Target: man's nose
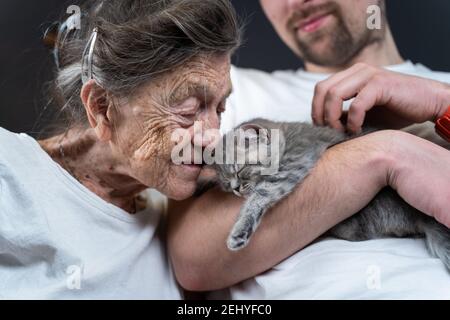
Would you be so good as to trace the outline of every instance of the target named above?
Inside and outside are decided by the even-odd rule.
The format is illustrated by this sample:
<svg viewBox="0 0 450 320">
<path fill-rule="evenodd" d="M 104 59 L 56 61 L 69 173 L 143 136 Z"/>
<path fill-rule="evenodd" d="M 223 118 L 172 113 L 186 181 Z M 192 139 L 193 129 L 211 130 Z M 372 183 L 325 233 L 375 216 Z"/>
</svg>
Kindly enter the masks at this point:
<svg viewBox="0 0 450 320">
<path fill-rule="evenodd" d="M 292 10 L 297 10 L 301 8 L 303 4 L 310 2 L 315 1 L 317 0 L 287 0 L 287 4 L 289 9 Z"/>
</svg>

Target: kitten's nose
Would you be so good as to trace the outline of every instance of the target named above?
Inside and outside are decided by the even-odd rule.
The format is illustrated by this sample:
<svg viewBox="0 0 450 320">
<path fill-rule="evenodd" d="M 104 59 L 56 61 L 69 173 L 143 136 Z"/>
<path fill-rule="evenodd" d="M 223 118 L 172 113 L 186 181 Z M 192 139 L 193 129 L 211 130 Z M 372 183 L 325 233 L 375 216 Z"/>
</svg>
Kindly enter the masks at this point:
<svg viewBox="0 0 450 320">
<path fill-rule="evenodd" d="M 230 184 L 231 189 L 235 190 L 239 188 L 240 184 L 239 183 L 236 179 L 231 179 Z"/>
<path fill-rule="evenodd" d="M 232 189 L 234 194 L 238 196 L 241 196 L 240 191 L 239 193 L 240 187 L 240 183 L 239 185 L 238 181 L 234 180 L 230 182 L 231 189 Z"/>
</svg>

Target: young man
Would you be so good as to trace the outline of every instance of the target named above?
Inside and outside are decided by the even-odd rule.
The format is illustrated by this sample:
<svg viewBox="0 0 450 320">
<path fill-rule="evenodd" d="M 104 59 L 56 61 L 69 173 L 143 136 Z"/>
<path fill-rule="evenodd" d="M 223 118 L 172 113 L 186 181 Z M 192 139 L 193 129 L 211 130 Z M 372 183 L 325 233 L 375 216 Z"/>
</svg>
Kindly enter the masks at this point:
<svg viewBox="0 0 450 320">
<path fill-rule="evenodd" d="M 277 264 L 308 244 L 329 228 L 358 211 L 376 194 L 386 181 L 378 185 L 376 172 L 384 172 L 385 154 L 391 154 L 396 164 L 399 158 L 406 155 L 418 166 L 428 164 L 431 157 L 417 156 L 408 147 L 417 143 L 416 138 L 395 132 L 382 132 L 348 142 L 330 150 L 318 164 L 314 171 L 301 187 L 267 215 L 249 246 L 238 253 L 229 253 L 225 246 L 225 239 L 243 201 L 214 190 L 195 200 L 172 206 L 169 247 L 176 274 L 182 285 L 193 290 L 207 290 L 221 288 L 251 278 L 227 291 L 231 298 L 265 298 L 450 298 L 450 290 L 441 283 L 448 283 L 450 277 L 441 262 L 431 258 L 420 239 L 387 239 L 367 241 L 361 243 L 327 239 L 315 243 L 281 263 Z M 373 71 L 367 64 L 395 71 L 450 83 L 450 74 L 432 72 L 423 66 L 404 61 L 398 52 L 386 20 L 384 1 L 366 0 L 357 1 L 337 0 L 333 1 L 309 0 L 261 0 L 262 6 L 280 37 L 304 62 L 305 70 L 277 72 L 270 74 L 254 70 L 232 69 L 232 77 L 234 90 L 222 119 L 222 130 L 226 131 L 247 120 L 258 117 L 279 121 L 311 121 L 312 114 L 316 123 L 339 127 L 340 104 L 350 96 L 342 96 L 337 89 L 330 94 L 332 104 L 321 101 L 320 94 L 313 96 L 318 82 L 329 89 L 330 82 L 326 80 L 334 73 L 343 71 L 358 63 L 350 74 Z M 369 30 L 366 25 L 367 15 L 366 10 L 369 5 L 379 5 L 382 13 L 382 29 Z M 428 142 L 420 141 L 427 153 L 438 158 L 448 158 L 447 151 Z M 437 136 L 431 124 L 421 125 L 422 135 L 442 145 L 446 142 Z M 405 185 L 424 182 L 411 175 L 406 179 L 399 179 L 395 181 L 406 181 Z M 347 74 L 338 81 L 350 84 L 354 80 Z M 445 167 L 445 161 L 432 166 L 437 172 Z M 395 148 L 385 149 L 387 140 L 395 141 Z M 411 128 L 413 132 L 418 133 L 418 128 Z M 379 157 L 379 149 L 384 156 Z M 259 274 L 273 267 L 270 271 Z"/>
<path fill-rule="evenodd" d="M 242 122 L 258 116 L 281 121 L 296 119 L 309 122 L 312 120 L 312 103 L 316 85 L 325 80 L 335 73 L 345 70 L 358 63 L 362 63 L 378 67 L 384 67 L 389 70 L 450 83 L 450 73 L 432 71 L 420 64 L 415 64 L 401 57 L 394 41 L 386 16 L 384 0 L 368 0 L 358 1 L 336 0 L 331 1 L 313 0 L 261 0 L 262 7 L 277 33 L 284 42 L 304 63 L 305 69 L 275 72 L 270 74 L 256 70 L 232 68 L 232 76 L 234 93 L 228 102 L 227 111 L 222 118 L 222 127 L 225 132 Z M 415 126 L 409 130 L 439 144 L 448 145 L 434 133 L 433 125 L 429 124 Z M 367 8 L 372 5 L 377 5 L 381 10 L 381 29 L 368 29 L 367 24 L 368 17 Z M 343 106 L 348 109 L 349 101 Z"/>
</svg>

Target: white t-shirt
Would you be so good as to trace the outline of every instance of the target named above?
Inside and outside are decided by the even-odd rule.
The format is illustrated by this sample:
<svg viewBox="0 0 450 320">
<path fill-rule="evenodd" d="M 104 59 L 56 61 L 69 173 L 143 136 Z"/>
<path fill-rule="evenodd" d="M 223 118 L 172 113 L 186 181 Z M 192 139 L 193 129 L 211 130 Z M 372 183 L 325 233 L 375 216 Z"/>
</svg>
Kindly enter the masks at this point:
<svg viewBox="0 0 450 320">
<path fill-rule="evenodd" d="M 450 274 L 439 260 L 430 256 L 422 239 L 385 239 L 360 242 L 352 242 L 327 238 L 318 241 L 292 256 L 270 270 L 229 289 L 214 293 L 211 297 L 229 297 L 233 299 L 417 299 L 450 299 Z M 222 118 L 222 131 L 226 132 L 240 123 L 259 117 L 280 121 L 300 121 L 311 122 L 311 105 L 315 84 L 330 75 L 310 73 L 303 70 L 295 71 L 281 71 L 270 74 L 261 71 L 232 68 L 233 93 L 228 102 L 227 109 Z M 424 77 L 450 83 L 450 73 L 433 72 L 421 65 L 415 65 L 409 61 L 402 64 L 389 67 L 390 70 Z M 431 122 L 408 129 L 410 131 L 448 147 L 449 145 L 435 133 Z"/>
<path fill-rule="evenodd" d="M 34 139 L 24 134 L 14 134 L 0 128 L 0 299 L 181 299 L 181 293 L 173 276 L 161 235 L 161 223 L 166 200 L 154 191 L 148 191 L 149 207 L 136 215 L 131 215 L 117 207 L 106 202 L 87 189 L 48 156 Z"/>
</svg>

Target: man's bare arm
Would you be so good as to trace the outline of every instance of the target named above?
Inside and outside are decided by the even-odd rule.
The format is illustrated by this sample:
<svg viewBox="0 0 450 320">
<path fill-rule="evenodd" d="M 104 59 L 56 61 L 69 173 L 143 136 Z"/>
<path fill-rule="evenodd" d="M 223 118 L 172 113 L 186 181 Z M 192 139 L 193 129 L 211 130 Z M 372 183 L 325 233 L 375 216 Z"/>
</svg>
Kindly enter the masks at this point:
<svg viewBox="0 0 450 320">
<path fill-rule="evenodd" d="M 241 251 L 231 253 L 226 246 L 226 239 L 237 216 L 243 200 L 231 194 L 224 193 L 216 189 L 210 191 L 197 199 L 171 204 L 169 212 L 169 234 L 168 241 L 170 254 L 178 281 L 186 289 L 193 291 L 205 291 L 218 289 L 230 286 L 267 270 L 307 245 L 330 228 L 363 208 L 386 184 L 388 153 L 383 147 L 394 132 L 383 131 L 359 138 L 334 147 L 326 152 L 308 178 L 290 195 L 267 213 L 249 245 Z"/>
</svg>

